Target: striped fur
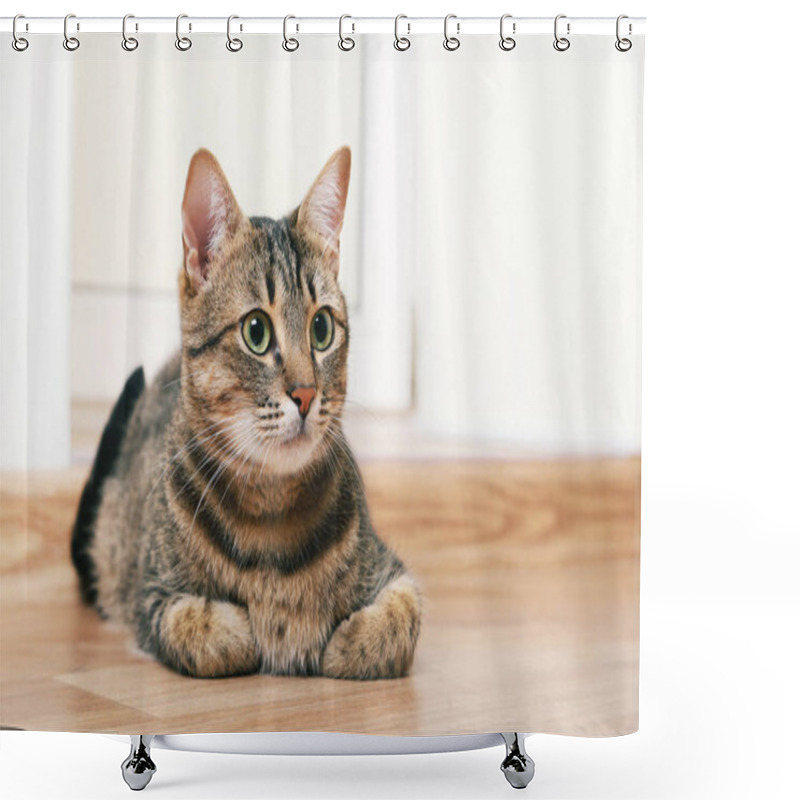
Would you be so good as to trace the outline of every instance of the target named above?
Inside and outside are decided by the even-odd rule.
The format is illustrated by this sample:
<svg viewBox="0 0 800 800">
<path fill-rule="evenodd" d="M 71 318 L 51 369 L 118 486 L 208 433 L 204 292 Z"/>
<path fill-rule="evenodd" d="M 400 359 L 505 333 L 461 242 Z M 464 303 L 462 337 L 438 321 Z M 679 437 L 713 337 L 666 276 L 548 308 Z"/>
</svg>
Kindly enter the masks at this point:
<svg viewBox="0 0 800 800">
<path fill-rule="evenodd" d="M 331 158 L 300 207 L 283 219 L 247 218 L 240 211 L 219 166 L 208 151 L 197 152 L 190 167 L 184 206 L 184 267 L 180 275 L 182 348 L 139 395 L 114 448 L 113 461 L 92 484 L 94 519 L 80 518 L 81 586 L 91 585 L 94 593 L 83 597 L 103 615 L 134 630 L 139 646 L 173 669 L 190 676 L 217 677 L 255 672 L 365 679 L 400 677 L 411 668 L 419 630 L 421 602 L 418 586 L 397 556 L 377 537 L 371 525 L 359 471 L 340 427 L 345 396 L 349 331 L 346 305 L 337 281 L 339 236 L 349 176 L 350 152 L 344 147 Z M 267 315 L 273 329 L 269 349 L 258 356 L 244 338 L 243 321 L 257 308 Z M 323 351 L 310 346 L 310 330 L 319 309 L 327 309 L 333 321 L 333 339 Z M 298 386 L 314 392 L 305 417 L 292 393 Z"/>
</svg>

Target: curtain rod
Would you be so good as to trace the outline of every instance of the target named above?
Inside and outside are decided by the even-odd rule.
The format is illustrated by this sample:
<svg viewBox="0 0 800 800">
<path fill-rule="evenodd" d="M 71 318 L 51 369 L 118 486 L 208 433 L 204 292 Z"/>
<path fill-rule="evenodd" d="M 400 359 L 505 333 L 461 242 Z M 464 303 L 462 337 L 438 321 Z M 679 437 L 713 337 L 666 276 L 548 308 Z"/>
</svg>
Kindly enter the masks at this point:
<svg viewBox="0 0 800 800">
<path fill-rule="evenodd" d="M 399 21 L 392 17 L 363 17 L 346 15 L 341 23 L 339 17 L 289 17 L 287 24 L 284 17 L 236 17 L 232 27 L 237 33 L 254 34 L 283 34 L 285 23 L 292 34 L 338 34 L 341 30 L 347 35 L 363 33 L 377 33 L 394 34 L 396 24 L 403 35 L 412 34 L 443 33 L 444 17 L 402 17 Z M 584 17 L 572 17 L 559 15 L 559 28 L 571 34 L 615 35 L 618 18 Z M 459 17 L 450 15 L 449 30 L 455 35 L 498 34 L 500 30 L 500 17 Z M 123 17 L 83 17 L 75 15 L 69 18 L 69 33 L 122 33 Z M 554 17 L 520 17 L 506 16 L 504 32 L 511 35 L 554 34 Z M 64 17 L 49 17 L 21 16 L 17 23 L 17 34 L 63 34 L 65 22 Z M 201 17 L 181 15 L 181 31 L 193 34 L 226 34 L 228 22 L 227 17 Z M 128 18 L 127 29 L 130 33 L 174 33 L 176 29 L 176 17 L 133 17 Z M 645 17 L 625 17 L 622 35 L 644 34 Z M 12 32 L 13 17 L 1 17 L 0 32 Z"/>
</svg>

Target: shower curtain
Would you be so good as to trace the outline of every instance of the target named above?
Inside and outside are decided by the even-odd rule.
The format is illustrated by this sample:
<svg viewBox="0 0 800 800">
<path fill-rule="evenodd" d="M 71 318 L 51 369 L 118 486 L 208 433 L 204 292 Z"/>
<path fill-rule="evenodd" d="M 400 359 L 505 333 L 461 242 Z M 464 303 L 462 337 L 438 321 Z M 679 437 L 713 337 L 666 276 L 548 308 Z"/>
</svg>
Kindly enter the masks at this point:
<svg viewBox="0 0 800 800">
<path fill-rule="evenodd" d="M 452 19 L 447 48 L 441 32 L 356 33 L 307 35 L 289 23 L 286 35 L 249 35 L 245 26 L 194 36 L 183 50 L 173 34 L 136 31 L 80 34 L 77 49 L 55 34 L 28 36 L 25 50 L 2 34 L 1 135 L 0 535 L 0 725 L 13 729 L 109 732 L 334 731 L 390 735 L 432 735 L 514 730 L 605 737 L 633 732 L 638 724 L 641 190 L 643 36 L 622 47 L 612 27 L 599 33 L 513 33 L 462 35 Z"/>
</svg>

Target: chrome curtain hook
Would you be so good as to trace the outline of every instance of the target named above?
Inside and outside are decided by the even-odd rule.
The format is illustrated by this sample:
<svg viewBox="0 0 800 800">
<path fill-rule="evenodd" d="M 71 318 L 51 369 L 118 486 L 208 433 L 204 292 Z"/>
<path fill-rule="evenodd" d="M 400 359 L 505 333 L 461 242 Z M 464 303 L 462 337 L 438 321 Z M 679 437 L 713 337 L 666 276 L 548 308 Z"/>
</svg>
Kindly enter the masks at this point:
<svg viewBox="0 0 800 800">
<path fill-rule="evenodd" d="M 401 19 L 408 19 L 406 15 L 402 14 L 395 17 L 394 34 L 395 37 L 394 44 L 395 49 L 399 51 L 405 51 L 409 49 L 411 45 L 411 40 L 406 36 L 402 38 L 399 34 L 399 24 Z M 407 23 L 407 33 L 410 34 L 410 23 Z"/>
<path fill-rule="evenodd" d="M 299 48 L 300 44 L 297 38 L 291 37 L 288 36 L 288 24 L 290 20 L 294 20 L 297 18 L 292 15 L 288 15 L 284 18 L 283 27 L 283 39 L 282 46 L 285 51 L 290 52 L 294 52 Z M 296 25 L 296 30 L 299 30 L 299 25 Z"/>
<path fill-rule="evenodd" d="M 127 23 L 129 19 L 135 19 L 134 15 L 128 14 L 123 17 L 122 26 L 122 40 L 121 45 L 123 49 L 129 52 L 135 51 L 139 45 L 138 39 L 127 35 Z M 135 30 L 138 30 L 138 26 L 136 26 Z"/>
<path fill-rule="evenodd" d="M 12 26 L 12 46 L 15 51 L 22 52 L 28 48 L 29 42 L 26 38 L 18 36 L 17 29 L 18 20 L 27 18 L 23 15 L 19 14 L 14 16 Z"/>
<path fill-rule="evenodd" d="M 188 14 L 179 14 L 176 19 L 176 38 L 175 45 L 177 49 L 184 52 L 188 50 L 192 47 L 192 40 L 187 36 L 183 36 L 180 31 L 180 23 L 182 19 L 188 19 Z M 191 32 L 191 22 L 189 25 L 189 29 Z"/>
<path fill-rule="evenodd" d="M 339 20 L 339 40 L 338 45 L 341 50 L 346 52 L 352 50 L 355 45 L 354 39 L 349 36 L 344 38 L 343 31 L 343 25 L 345 20 L 348 19 L 353 20 L 350 14 L 343 14 Z M 355 33 L 355 23 L 351 23 L 351 33 Z"/>
<path fill-rule="evenodd" d="M 559 35 L 559 21 L 562 19 L 567 19 L 567 15 L 560 14 L 555 17 L 554 24 L 554 41 L 553 45 L 556 50 L 563 52 L 569 49 L 571 43 L 567 37 Z M 570 32 L 570 23 L 567 21 L 566 32 L 568 36 Z"/>
<path fill-rule="evenodd" d="M 455 36 L 450 36 L 448 32 L 448 24 L 451 19 L 457 19 L 456 14 L 448 14 L 444 20 L 444 38 L 443 45 L 445 49 L 451 52 L 457 50 L 460 46 L 460 40 Z M 460 23 L 456 22 L 456 33 L 460 33 Z"/>
<path fill-rule="evenodd" d="M 510 36 L 506 36 L 504 30 L 505 20 L 512 19 L 512 14 L 504 14 L 500 20 L 500 39 L 499 46 L 502 50 L 507 51 L 513 50 L 516 45 L 516 40 Z M 516 28 L 515 23 L 512 22 L 512 32 L 516 32 Z"/>
<path fill-rule="evenodd" d="M 632 46 L 632 41 L 628 38 L 622 38 L 620 34 L 621 25 L 621 21 L 630 18 L 626 15 L 620 15 L 616 21 L 616 39 L 615 46 L 618 51 L 622 52 L 626 52 L 630 50 Z M 632 26 L 629 22 L 628 29 L 629 36 L 632 32 Z"/>
<path fill-rule="evenodd" d="M 67 14 L 64 19 L 64 35 L 63 48 L 71 52 L 77 50 L 80 45 L 78 37 L 70 36 L 68 30 L 68 23 L 70 19 L 76 19 L 76 14 Z"/>
<path fill-rule="evenodd" d="M 241 39 L 232 37 L 231 32 L 231 22 L 240 18 L 236 15 L 232 15 L 228 17 L 226 31 L 227 38 L 226 47 L 230 52 L 237 52 L 241 50 L 243 46 L 243 43 Z"/>
</svg>

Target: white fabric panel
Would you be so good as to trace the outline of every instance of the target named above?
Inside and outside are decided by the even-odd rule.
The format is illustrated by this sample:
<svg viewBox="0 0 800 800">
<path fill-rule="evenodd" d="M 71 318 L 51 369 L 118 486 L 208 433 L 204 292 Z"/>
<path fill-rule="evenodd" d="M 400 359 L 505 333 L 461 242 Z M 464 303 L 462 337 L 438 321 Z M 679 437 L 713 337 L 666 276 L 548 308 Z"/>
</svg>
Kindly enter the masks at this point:
<svg viewBox="0 0 800 800">
<path fill-rule="evenodd" d="M 465 38 L 456 54 L 447 54 L 431 36 L 413 43 L 417 72 L 416 267 L 416 396 L 419 421 L 431 431 L 530 444 L 536 451 L 563 453 L 638 452 L 640 415 L 641 119 L 643 41 L 626 54 L 615 50 L 612 36 L 574 36 L 570 53 L 558 53 L 545 37 L 536 37 L 506 54 L 486 37 Z"/>
<path fill-rule="evenodd" d="M 0 375 L 0 469 L 55 468 L 70 463 L 69 327 L 70 259 L 72 235 L 71 104 L 72 70 L 56 37 L 48 37 L 36 55 L 15 53 L 10 46 L 10 37 L 3 37 L 2 76 L 0 83 L 0 166 Z"/>
</svg>

